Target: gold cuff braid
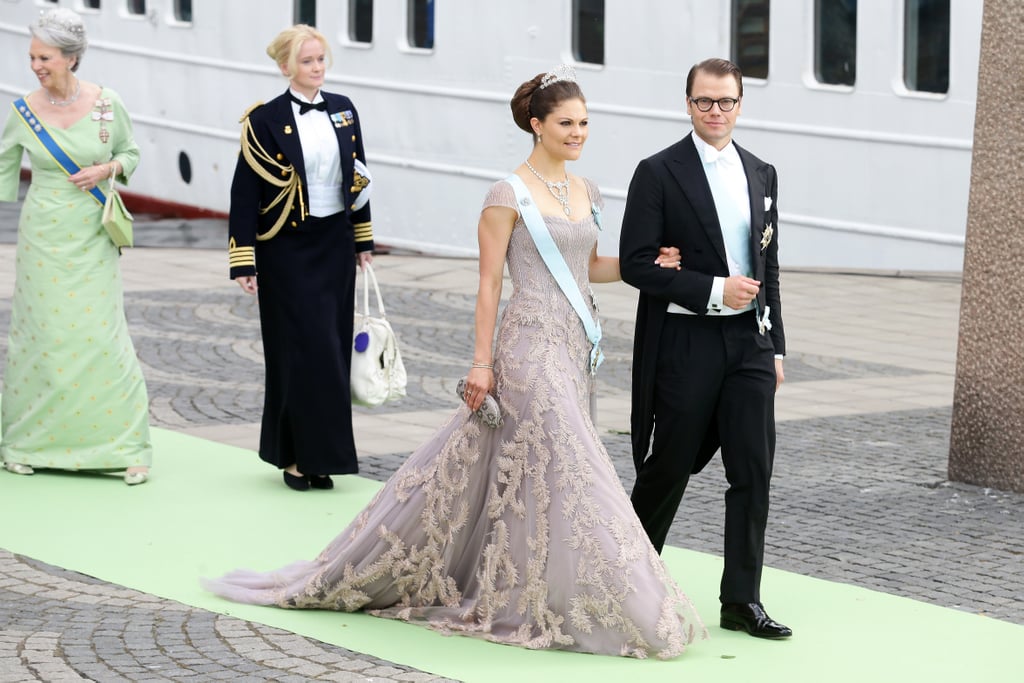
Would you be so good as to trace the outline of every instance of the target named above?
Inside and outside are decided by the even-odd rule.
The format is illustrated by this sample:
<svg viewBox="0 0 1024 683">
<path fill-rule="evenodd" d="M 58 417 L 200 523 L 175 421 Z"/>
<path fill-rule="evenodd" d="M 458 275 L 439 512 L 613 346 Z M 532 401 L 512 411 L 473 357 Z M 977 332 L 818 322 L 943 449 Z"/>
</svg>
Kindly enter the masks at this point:
<svg viewBox="0 0 1024 683">
<path fill-rule="evenodd" d="M 356 242 L 363 242 L 372 241 L 373 239 L 372 222 L 364 222 L 362 223 L 357 223 L 353 225 L 354 231 L 354 238 Z"/>
<path fill-rule="evenodd" d="M 236 246 L 236 242 L 233 237 L 229 239 L 229 266 L 233 268 L 238 267 L 255 266 L 255 254 L 253 246 Z"/>
</svg>

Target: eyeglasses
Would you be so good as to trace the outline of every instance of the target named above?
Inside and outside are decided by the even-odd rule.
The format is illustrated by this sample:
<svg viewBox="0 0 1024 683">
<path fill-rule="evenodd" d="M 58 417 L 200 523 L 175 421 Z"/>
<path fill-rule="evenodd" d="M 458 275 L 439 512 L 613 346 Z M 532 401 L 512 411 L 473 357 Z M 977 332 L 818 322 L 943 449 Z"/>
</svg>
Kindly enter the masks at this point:
<svg viewBox="0 0 1024 683">
<path fill-rule="evenodd" d="M 698 110 L 702 112 L 706 112 L 710 111 L 713 105 L 717 104 L 721 112 L 731 112 L 740 101 L 738 98 L 725 98 L 715 99 L 703 97 L 697 98 L 688 98 L 691 103 L 695 105 Z"/>
</svg>

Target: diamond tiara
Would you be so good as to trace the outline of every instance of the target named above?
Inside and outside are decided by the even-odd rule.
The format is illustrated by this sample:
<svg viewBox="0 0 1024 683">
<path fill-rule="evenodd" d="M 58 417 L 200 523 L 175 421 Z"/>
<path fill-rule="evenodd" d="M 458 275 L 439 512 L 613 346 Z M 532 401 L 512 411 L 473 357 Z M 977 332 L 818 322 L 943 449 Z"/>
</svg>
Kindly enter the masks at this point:
<svg viewBox="0 0 1024 683">
<path fill-rule="evenodd" d="M 40 17 L 35 24 L 40 28 L 55 28 L 63 31 L 72 33 L 79 37 L 84 35 L 84 27 L 79 16 L 72 11 L 62 8 L 47 10 L 40 10 Z"/>
<path fill-rule="evenodd" d="M 560 64 L 554 69 L 543 76 L 538 89 L 543 89 L 559 81 L 577 82 L 575 68 L 566 64 Z"/>
</svg>

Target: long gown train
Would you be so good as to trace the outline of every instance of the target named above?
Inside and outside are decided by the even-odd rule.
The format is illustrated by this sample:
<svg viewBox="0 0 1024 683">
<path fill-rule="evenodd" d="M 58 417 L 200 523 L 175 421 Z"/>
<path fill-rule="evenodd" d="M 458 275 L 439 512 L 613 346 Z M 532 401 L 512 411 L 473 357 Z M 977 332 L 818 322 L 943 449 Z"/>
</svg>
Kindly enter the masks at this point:
<svg viewBox="0 0 1024 683">
<path fill-rule="evenodd" d="M 364 610 L 379 616 L 418 622 L 445 633 L 459 633 L 529 648 L 551 648 L 612 655 L 674 657 L 706 632 L 691 603 L 676 585 L 643 530 L 588 413 L 593 381 L 587 369 L 590 347 L 578 318 L 544 265 L 522 220 L 513 229 L 507 256 L 513 291 L 500 323 L 495 356 L 496 392 L 504 421 L 496 430 L 482 425 L 464 405 L 406 461 L 351 524 L 312 561 L 299 561 L 272 572 L 238 570 L 204 584 L 209 590 L 235 601 L 303 609 Z M 587 263 L 598 232 L 592 216 L 578 222 L 552 216 L 544 219 L 578 282 L 589 292 Z M 511 187 L 503 181 L 493 186 L 484 205 L 516 206 Z M 595 187 L 588 182 L 592 197 L 601 203 Z"/>
</svg>

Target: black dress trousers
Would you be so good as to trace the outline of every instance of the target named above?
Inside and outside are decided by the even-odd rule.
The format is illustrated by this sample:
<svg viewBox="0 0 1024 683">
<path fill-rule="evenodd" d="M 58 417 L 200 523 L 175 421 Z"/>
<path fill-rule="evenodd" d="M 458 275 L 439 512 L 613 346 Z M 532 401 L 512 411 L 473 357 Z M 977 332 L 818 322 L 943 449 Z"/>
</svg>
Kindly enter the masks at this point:
<svg viewBox="0 0 1024 683">
<path fill-rule="evenodd" d="M 758 602 L 769 501 L 769 488 L 775 448 L 774 404 L 775 384 L 774 348 L 768 336 L 759 335 L 753 311 L 738 315 L 717 317 L 668 314 L 660 339 L 654 397 L 655 426 L 651 453 L 640 467 L 630 500 L 657 550 L 661 550 L 695 464 L 704 454 L 705 445 L 720 438 L 723 463 L 727 479 L 724 562 L 720 599 L 724 603 Z"/>
</svg>

